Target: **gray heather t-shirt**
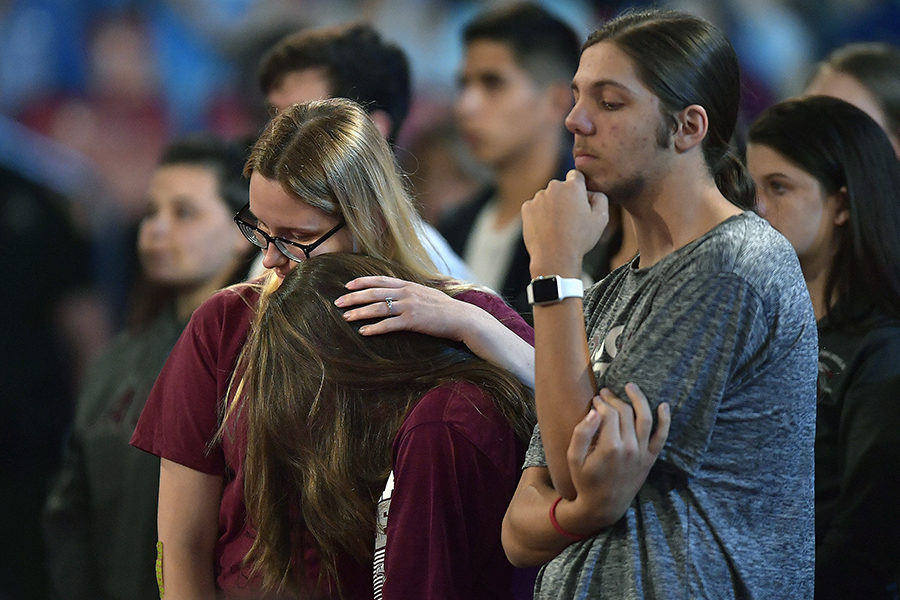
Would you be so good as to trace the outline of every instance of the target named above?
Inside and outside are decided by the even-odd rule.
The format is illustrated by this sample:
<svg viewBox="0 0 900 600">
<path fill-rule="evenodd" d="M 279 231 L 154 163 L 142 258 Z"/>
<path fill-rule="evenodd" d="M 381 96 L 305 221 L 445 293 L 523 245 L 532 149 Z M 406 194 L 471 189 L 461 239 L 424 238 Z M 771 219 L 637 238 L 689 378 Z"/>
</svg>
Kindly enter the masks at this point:
<svg viewBox="0 0 900 600">
<path fill-rule="evenodd" d="M 637 382 L 654 407 L 663 400 L 671 404 L 672 423 L 668 441 L 650 475 L 622 519 L 590 539 L 572 544 L 539 572 L 535 598 L 695 599 L 746 598 L 812 598 L 814 561 L 813 456 L 817 362 L 817 333 L 809 297 L 795 253 L 787 241 L 758 216 L 748 212 L 730 219 L 647 269 L 636 269 L 637 260 L 615 271 L 588 291 L 584 303 L 591 358 L 598 387 L 608 387 L 624 399 L 624 384 Z M 547 466 L 537 427 L 524 466 Z"/>
</svg>

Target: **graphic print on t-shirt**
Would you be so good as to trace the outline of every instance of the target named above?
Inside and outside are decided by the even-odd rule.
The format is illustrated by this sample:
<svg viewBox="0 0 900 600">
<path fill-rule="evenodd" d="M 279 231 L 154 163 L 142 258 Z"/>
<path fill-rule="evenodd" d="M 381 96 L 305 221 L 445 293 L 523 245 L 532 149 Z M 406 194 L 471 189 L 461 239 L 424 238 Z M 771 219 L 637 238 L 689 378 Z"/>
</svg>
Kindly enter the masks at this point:
<svg viewBox="0 0 900 600">
<path fill-rule="evenodd" d="M 820 401 L 823 397 L 832 395 L 832 379 L 844 371 L 846 363 L 843 358 L 836 354 L 824 349 L 820 349 L 819 353 L 817 386 L 818 390 L 818 398 Z"/>
<path fill-rule="evenodd" d="M 623 325 L 618 325 L 611 328 L 603 340 L 599 345 L 591 344 L 595 349 L 591 357 L 591 363 L 595 379 L 599 382 L 617 354 L 619 349 L 619 339 L 624 327 Z"/>
<path fill-rule="evenodd" d="M 374 600 L 382 600 L 382 592 L 385 579 L 384 561 L 387 538 L 387 526 L 391 497 L 394 485 L 394 479 L 393 472 L 391 471 L 382 494 L 377 505 L 377 521 L 375 545 L 373 572 Z"/>
</svg>

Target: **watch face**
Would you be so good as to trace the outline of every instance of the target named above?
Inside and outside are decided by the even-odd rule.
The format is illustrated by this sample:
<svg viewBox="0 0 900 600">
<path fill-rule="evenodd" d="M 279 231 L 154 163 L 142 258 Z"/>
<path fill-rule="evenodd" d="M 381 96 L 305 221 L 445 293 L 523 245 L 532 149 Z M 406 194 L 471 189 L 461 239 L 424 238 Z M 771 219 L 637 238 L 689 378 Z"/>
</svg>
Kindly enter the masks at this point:
<svg viewBox="0 0 900 600">
<path fill-rule="evenodd" d="M 533 300 L 535 304 L 539 303 L 556 301 L 560 300 L 558 283 L 556 277 L 548 277 L 546 278 L 539 278 L 532 281 L 531 285 Z"/>
</svg>

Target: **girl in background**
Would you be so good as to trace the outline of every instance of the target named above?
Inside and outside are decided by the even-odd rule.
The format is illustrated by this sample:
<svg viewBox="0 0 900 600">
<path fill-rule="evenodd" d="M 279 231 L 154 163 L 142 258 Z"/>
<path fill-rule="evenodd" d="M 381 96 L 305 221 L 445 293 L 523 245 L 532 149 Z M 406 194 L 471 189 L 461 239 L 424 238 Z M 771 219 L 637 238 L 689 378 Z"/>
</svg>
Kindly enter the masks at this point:
<svg viewBox="0 0 900 600">
<path fill-rule="evenodd" d="M 758 211 L 794 245 L 808 286 L 818 324 L 820 349 L 817 410 L 815 494 L 816 510 L 816 598 L 894 598 L 900 584 L 900 488 L 895 477 L 900 470 L 900 222 L 900 166 L 886 133 L 866 113 L 839 99 L 816 96 L 777 104 L 759 117 L 750 130 L 746 162 L 758 188 Z"/>
<path fill-rule="evenodd" d="M 886 131 L 896 153 L 900 156 L 900 48 L 887 42 L 857 42 L 842 46 L 831 52 L 818 66 L 805 91 L 806 95 L 826 95 L 844 100 L 865 111 Z"/>
<path fill-rule="evenodd" d="M 137 247 L 141 270 L 134 292 L 128 327 L 94 363 L 80 392 L 74 423 L 65 450 L 64 464 L 46 501 L 44 520 L 49 572 L 54 597 L 70 599 L 151 600 L 158 597 L 153 571 L 156 554 L 156 525 L 159 460 L 127 445 L 151 388 L 163 364 L 195 308 L 218 289 L 244 279 L 254 256 L 231 220 L 234 213 L 247 202 L 247 182 L 242 176 L 244 148 L 206 135 L 177 140 L 164 151 L 146 192 L 147 206 L 139 225 Z"/>
</svg>

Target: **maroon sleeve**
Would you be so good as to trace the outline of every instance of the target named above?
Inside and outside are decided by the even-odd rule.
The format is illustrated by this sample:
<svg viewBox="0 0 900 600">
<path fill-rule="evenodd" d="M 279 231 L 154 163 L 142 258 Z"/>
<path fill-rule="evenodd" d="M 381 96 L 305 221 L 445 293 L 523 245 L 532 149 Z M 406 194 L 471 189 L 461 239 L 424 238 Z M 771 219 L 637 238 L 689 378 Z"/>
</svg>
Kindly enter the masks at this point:
<svg viewBox="0 0 900 600">
<path fill-rule="evenodd" d="M 235 361 L 247 334 L 252 309 L 240 294 L 229 289 L 216 294 L 198 308 L 170 354 L 151 392 L 131 440 L 132 445 L 153 454 L 202 472 L 215 475 L 225 475 L 225 461 L 221 447 L 208 447 L 218 428 L 220 402 L 224 397 Z"/>
<path fill-rule="evenodd" d="M 476 386 L 465 383 L 436 389 L 423 397 L 407 418 L 394 444 L 394 487 L 388 516 L 383 596 L 386 600 L 411 598 L 472 599 L 485 598 L 500 600 L 511 597 L 512 567 L 505 558 L 500 541 L 501 522 L 519 476 L 519 459 L 514 434 L 493 407 L 492 401 Z"/>
<path fill-rule="evenodd" d="M 457 299 L 476 305 L 493 315 L 500 322 L 532 346 L 534 346 L 534 330 L 522 317 L 499 296 L 489 293 L 476 290 L 469 290 L 456 296 Z"/>
</svg>

